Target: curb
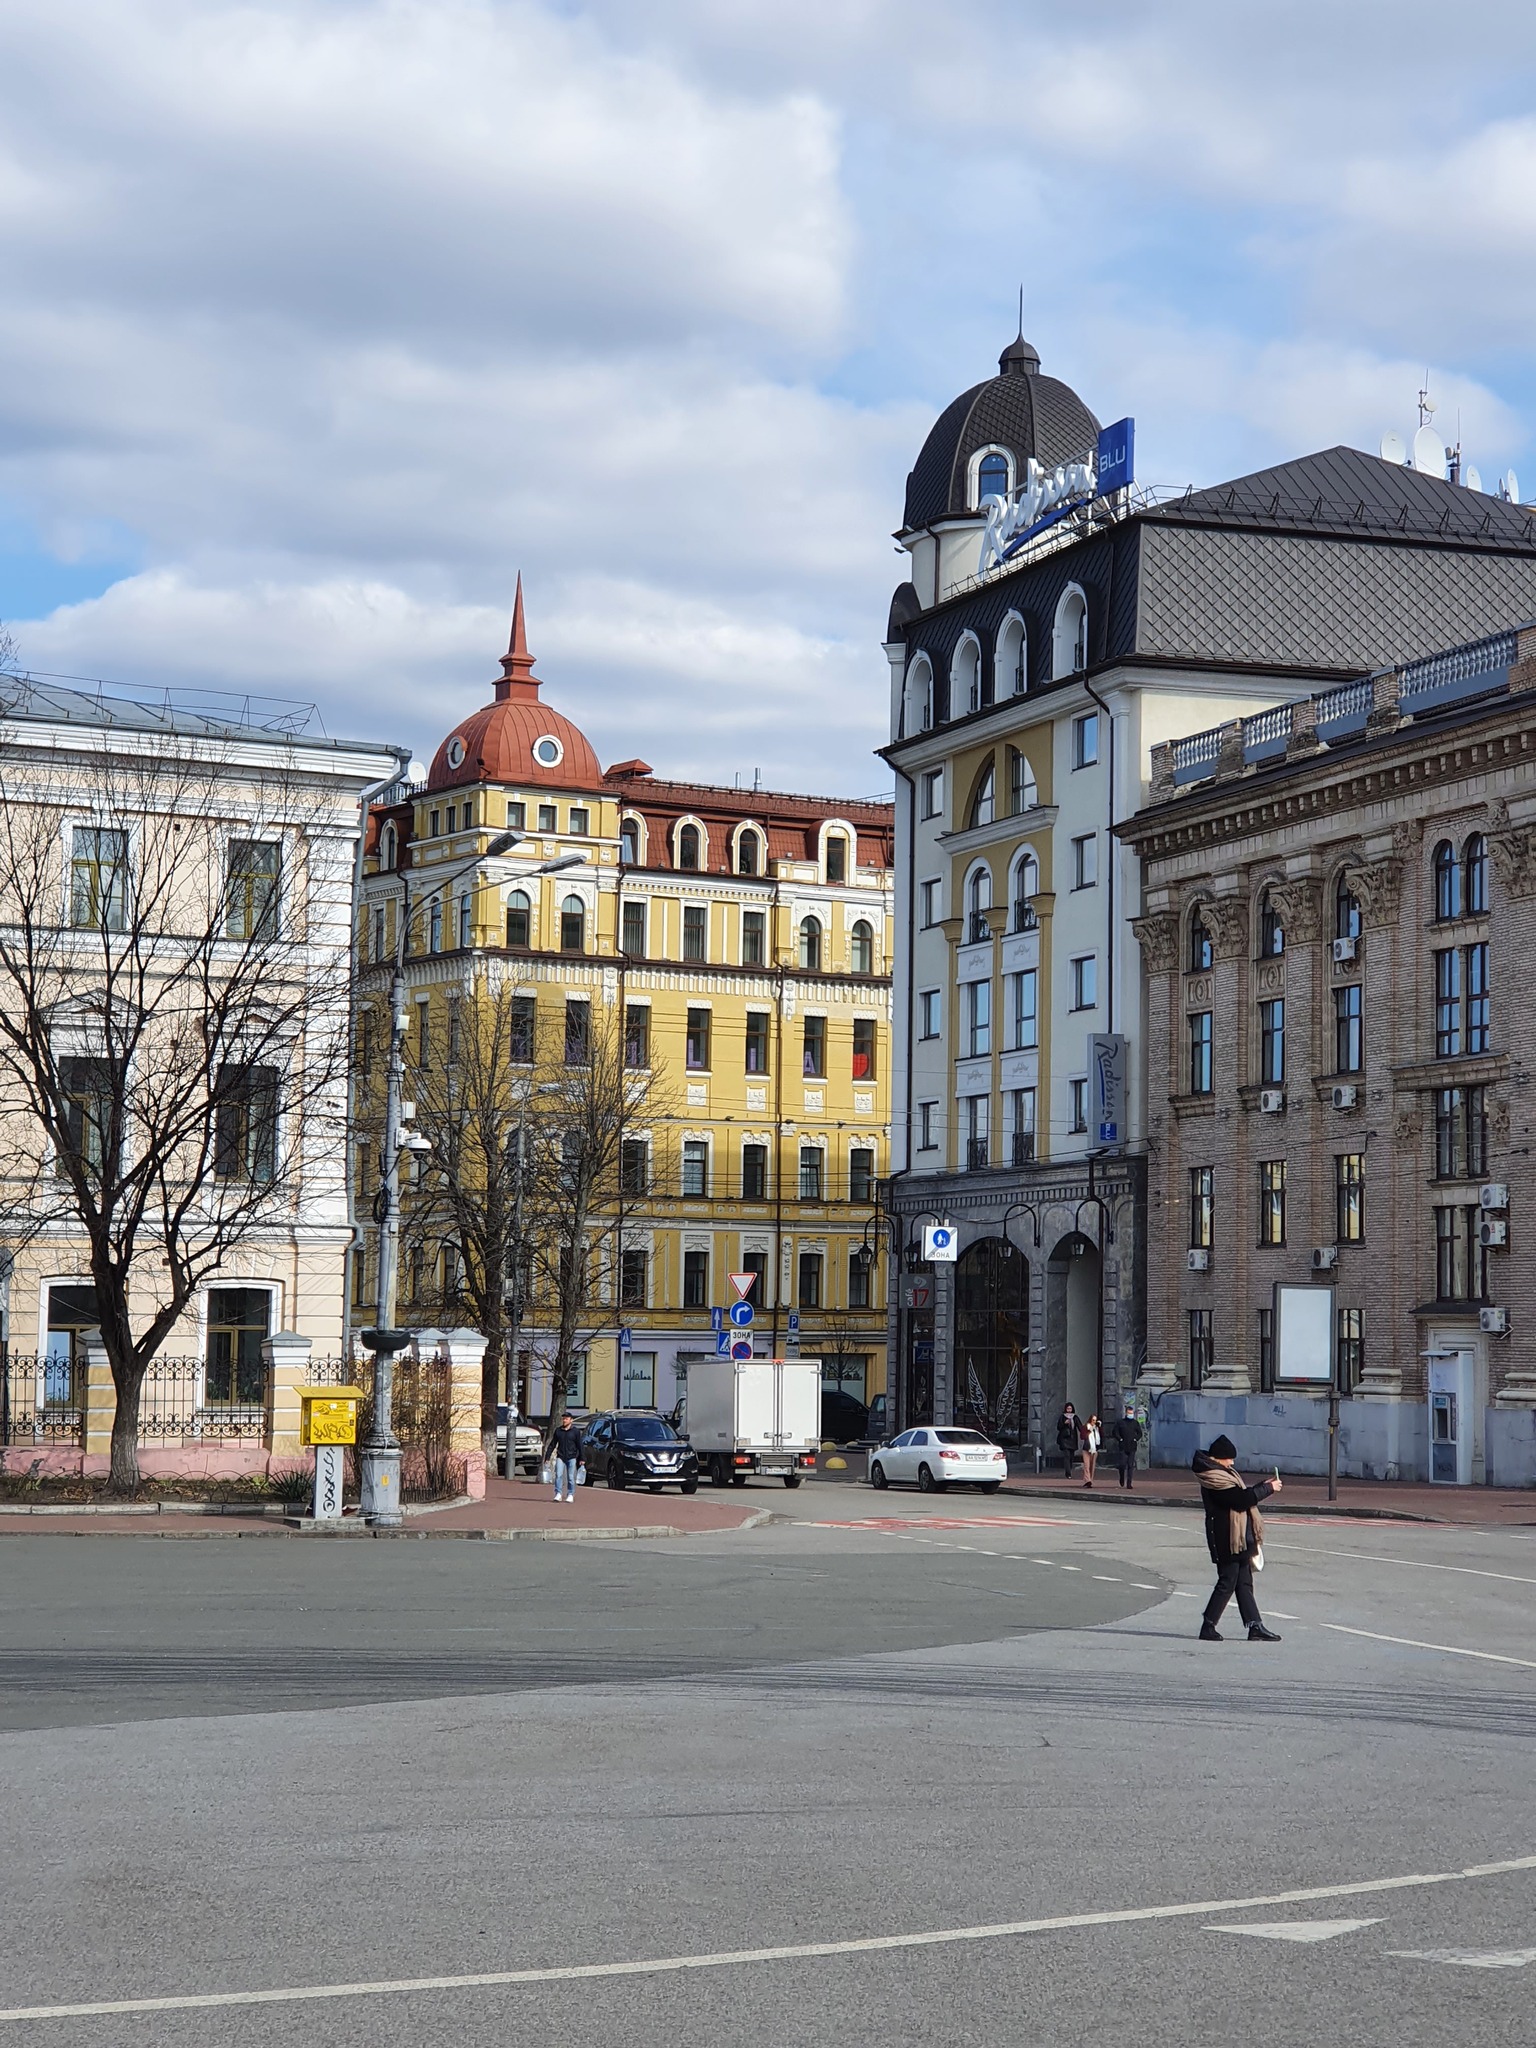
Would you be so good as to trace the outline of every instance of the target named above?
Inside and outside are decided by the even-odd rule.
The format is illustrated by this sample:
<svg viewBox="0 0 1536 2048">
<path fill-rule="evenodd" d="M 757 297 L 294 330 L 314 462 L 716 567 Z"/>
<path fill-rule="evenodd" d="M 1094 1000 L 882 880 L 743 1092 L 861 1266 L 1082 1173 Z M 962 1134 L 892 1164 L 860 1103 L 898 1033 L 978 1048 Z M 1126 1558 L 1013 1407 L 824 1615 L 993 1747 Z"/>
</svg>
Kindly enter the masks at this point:
<svg viewBox="0 0 1536 2048">
<path fill-rule="evenodd" d="M 1336 1503 L 1277 1503 L 1272 1498 L 1263 1503 L 1264 1518 L 1281 1515 L 1324 1515 L 1343 1519 L 1380 1520 L 1450 1527 L 1499 1526 L 1492 1524 L 1458 1523 L 1437 1516 L 1406 1510 L 1341 1505 Z M 1164 1495 L 1117 1488 L 1112 1491 L 1094 1489 L 1096 1502 L 1114 1499 L 1128 1507 L 1179 1508 L 1203 1514 L 1202 1502 L 1182 1496 Z M 1073 1495 L 1060 1490 L 1015 1485 L 1005 1482 L 1001 1491 L 1014 1497 L 1063 1503 L 1078 1500 L 1081 1490 Z"/>
<path fill-rule="evenodd" d="M 87 1502 L 75 1504 L 0 1505 L 0 1516 L 157 1516 L 162 1514 L 283 1520 L 290 1514 L 289 1503 L 134 1502 L 114 1503 Z"/>
<path fill-rule="evenodd" d="M 295 1533 L 315 1538 L 351 1537 L 384 1540 L 429 1540 L 491 1542 L 526 1541 L 551 1541 L 555 1542 L 639 1540 L 733 1534 L 787 1519 L 765 1509 L 757 1511 L 736 1526 L 718 1528 L 686 1528 L 675 1525 L 596 1526 L 489 1529 L 414 1529 L 407 1527 L 377 1530 L 355 1520 L 330 1525 L 291 1520 L 286 1526 Z"/>
</svg>

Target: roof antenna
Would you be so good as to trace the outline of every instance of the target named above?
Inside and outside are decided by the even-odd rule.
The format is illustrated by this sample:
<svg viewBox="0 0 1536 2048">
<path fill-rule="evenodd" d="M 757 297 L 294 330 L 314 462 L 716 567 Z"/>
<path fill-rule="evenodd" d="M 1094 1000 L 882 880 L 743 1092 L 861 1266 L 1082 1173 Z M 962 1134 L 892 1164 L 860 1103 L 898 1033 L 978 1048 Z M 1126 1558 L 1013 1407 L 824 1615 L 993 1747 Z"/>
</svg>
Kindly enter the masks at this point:
<svg viewBox="0 0 1536 2048">
<path fill-rule="evenodd" d="M 1023 314 L 1024 288 L 1022 281 L 1019 287 L 1018 339 L 1023 340 L 1022 322 Z"/>
<path fill-rule="evenodd" d="M 1423 427 L 1431 422 L 1436 406 L 1429 398 L 1429 370 L 1426 366 L 1424 383 L 1418 393 L 1419 426 Z"/>
</svg>

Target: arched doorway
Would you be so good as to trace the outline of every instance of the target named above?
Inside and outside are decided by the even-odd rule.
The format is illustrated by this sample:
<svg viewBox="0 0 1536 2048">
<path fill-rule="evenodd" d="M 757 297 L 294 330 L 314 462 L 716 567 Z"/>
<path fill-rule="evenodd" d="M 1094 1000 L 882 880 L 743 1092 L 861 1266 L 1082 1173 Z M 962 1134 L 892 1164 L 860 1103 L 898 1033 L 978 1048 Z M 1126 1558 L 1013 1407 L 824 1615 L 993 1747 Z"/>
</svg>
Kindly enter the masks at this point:
<svg viewBox="0 0 1536 2048">
<path fill-rule="evenodd" d="M 953 1411 L 957 1423 L 977 1428 L 1002 1443 L 1022 1442 L 1027 1415 L 1028 1299 L 1028 1264 L 1016 1247 L 1002 1238 L 985 1238 L 971 1245 L 957 1261 L 955 1289 L 955 1369 Z"/>
<path fill-rule="evenodd" d="M 1070 1400 L 1080 1415 L 1092 1414 L 1099 1406 L 1100 1298 L 1100 1255 L 1092 1240 L 1080 1232 L 1073 1232 L 1057 1244 L 1046 1266 L 1046 1313 L 1045 1406 L 1051 1428 L 1064 1403 Z"/>
</svg>

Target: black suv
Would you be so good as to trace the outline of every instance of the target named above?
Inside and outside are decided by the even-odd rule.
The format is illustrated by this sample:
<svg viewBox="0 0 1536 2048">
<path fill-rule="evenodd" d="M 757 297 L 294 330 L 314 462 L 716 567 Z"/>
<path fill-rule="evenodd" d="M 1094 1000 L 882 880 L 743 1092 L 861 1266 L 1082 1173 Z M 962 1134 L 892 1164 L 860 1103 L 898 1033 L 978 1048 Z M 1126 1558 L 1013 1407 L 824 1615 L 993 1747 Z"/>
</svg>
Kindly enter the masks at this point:
<svg viewBox="0 0 1536 2048">
<path fill-rule="evenodd" d="M 664 1417 L 652 1412 L 627 1410 L 596 1415 L 582 1425 L 584 1460 L 591 1485 L 603 1479 L 611 1489 L 620 1490 L 631 1484 L 645 1484 L 651 1492 L 660 1492 L 664 1485 L 677 1485 L 686 1495 L 698 1491 L 699 1469 L 696 1453 Z"/>
</svg>

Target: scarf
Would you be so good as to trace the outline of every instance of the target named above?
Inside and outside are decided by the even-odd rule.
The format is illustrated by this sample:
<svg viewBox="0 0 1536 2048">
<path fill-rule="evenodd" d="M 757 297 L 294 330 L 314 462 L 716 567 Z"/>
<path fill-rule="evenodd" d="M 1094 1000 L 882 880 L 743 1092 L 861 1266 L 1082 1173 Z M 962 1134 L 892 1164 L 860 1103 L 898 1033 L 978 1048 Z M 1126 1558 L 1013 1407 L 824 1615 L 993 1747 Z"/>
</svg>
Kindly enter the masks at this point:
<svg viewBox="0 0 1536 2048">
<path fill-rule="evenodd" d="M 1240 1556 L 1259 1547 L 1263 1540 L 1263 1524 L 1258 1510 L 1229 1510 L 1229 1551 L 1234 1556 Z M 1207 1509 L 1217 1509 L 1219 1505 L 1212 1497 L 1223 1492 L 1244 1490 L 1244 1480 L 1233 1470 L 1214 1464 L 1199 1474 L 1199 1480 Z"/>
</svg>

